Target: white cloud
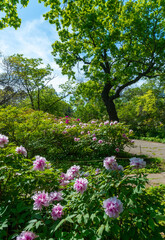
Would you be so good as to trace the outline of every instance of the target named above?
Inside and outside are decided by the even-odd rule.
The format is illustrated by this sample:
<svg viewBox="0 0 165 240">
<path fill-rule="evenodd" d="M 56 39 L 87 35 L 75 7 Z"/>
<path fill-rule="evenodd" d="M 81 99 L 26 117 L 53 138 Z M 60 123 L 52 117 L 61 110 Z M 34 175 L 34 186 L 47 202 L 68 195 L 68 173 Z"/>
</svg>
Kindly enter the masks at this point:
<svg viewBox="0 0 165 240">
<path fill-rule="evenodd" d="M 58 85 L 63 84 L 68 79 L 67 76 L 63 76 L 61 73 L 61 70 L 58 65 L 56 65 L 51 54 L 52 49 L 51 45 L 54 41 L 58 39 L 58 34 L 57 34 L 55 26 L 52 26 L 41 17 L 39 19 L 35 19 L 31 21 L 27 21 L 23 23 L 19 29 L 15 30 L 12 28 L 7 28 L 0 31 L 0 52 L 5 56 L 9 56 L 13 54 L 18 54 L 16 53 L 22 54 L 26 57 L 31 58 L 42 58 L 45 64 L 49 63 L 55 71 L 56 78 L 52 82 L 53 87 L 55 88 L 57 92 L 60 91 Z"/>
</svg>

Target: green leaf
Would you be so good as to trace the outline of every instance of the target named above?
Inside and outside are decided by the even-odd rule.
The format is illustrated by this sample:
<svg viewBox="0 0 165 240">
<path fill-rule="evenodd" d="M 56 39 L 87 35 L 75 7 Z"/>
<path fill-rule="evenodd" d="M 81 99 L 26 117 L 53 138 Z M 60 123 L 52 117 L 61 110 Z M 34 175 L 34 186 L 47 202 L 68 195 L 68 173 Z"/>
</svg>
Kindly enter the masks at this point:
<svg viewBox="0 0 165 240">
<path fill-rule="evenodd" d="M 103 232 L 105 228 L 105 225 L 102 224 L 97 231 L 98 235 L 101 236 L 102 236 Z"/>
</svg>

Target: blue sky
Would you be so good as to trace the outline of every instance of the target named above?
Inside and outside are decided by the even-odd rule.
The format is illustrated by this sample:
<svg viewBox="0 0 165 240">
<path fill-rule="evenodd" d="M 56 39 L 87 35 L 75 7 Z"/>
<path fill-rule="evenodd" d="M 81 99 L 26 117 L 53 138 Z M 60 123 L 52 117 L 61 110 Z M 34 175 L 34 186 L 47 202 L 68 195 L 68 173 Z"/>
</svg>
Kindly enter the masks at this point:
<svg viewBox="0 0 165 240">
<path fill-rule="evenodd" d="M 18 6 L 18 12 L 19 16 L 22 20 L 21 27 L 16 30 L 13 28 L 7 28 L 0 31 L 0 52 L 5 56 L 9 56 L 13 54 L 24 54 L 25 57 L 30 58 L 42 58 L 45 64 L 49 63 L 52 67 L 56 76 L 54 80 L 51 82 L 54 87 L 56 91 L 60 91 L 58 85 L 64 83 L 68 79 L 66 75 L 63 76 L 59 67 L 55 63 L 52 55 L 51 54 L 52 49 L 51 44 L 56 40 L 58 40 L 58 35 L 56 31 L 56 27 L 54 25 L 50 25 L 49 22 L 44 20 L 42 16 L 47 10 L 42 2 L 40 5 L 37 0 L 31 0 L 26 8 L 21 7 L 23 6 Z"/>
</svg>

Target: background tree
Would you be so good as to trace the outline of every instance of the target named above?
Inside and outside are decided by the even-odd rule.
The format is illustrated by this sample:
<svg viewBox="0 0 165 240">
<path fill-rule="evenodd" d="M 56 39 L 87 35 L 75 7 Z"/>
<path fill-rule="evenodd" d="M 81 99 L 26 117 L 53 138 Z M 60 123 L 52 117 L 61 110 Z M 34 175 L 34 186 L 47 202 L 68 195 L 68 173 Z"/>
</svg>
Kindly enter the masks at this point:
<svg viewBox="0 0 165 240">
<path fill-rule="evenodd" d="M 161 81 L 163 80 L 159 78 L 157 79 L 147 81 L 147 83 L 143 83 L 140 87 L 130 88 L 125 91 L 117 103 L 117 107 L 120 119 L 130 125 L 130 126 L 135 132 L 136 136 L 140 137 L 141 136 L 154 137 L 165 138 L 165 128 L 164 130 L 165 122 L 165 93 L 164 82 Z"/>
<path fill-rule="evenodd" d="M 103 118 L 107 114 L 105 106 L 102 101 L 101 96 L 101 92 L 100 88 L 99 83 L 95 83 L 94 81 L 90 80 L 86 82 L 82 82 L 77 85 L 77 89 L 75 90 L 73 94 L 70 98 L 70 103 L 72 106 L 74 110 L 74 115 L 76 118 L 80 118 L 81 120 L 86 122 L 92 119 L 99 119 Z"/>
<path fill-rule="evenodd" d="M 62 69 L 63 74 L 67 74 L 71 78 L 75 78 L 74 66 L 79 63 L 86 77 L 94 81 L 98 81 L 102 90 L 101 95 L 109 115 L 110 120 L 118 120 L 118 118 L 114 102 L 115 99 L 119 98 L 123 90 L 127 87 L 137 82 L 141 79 L 154 78 L 164 73 L 165 45 L 165 27 L 164 23 L 165 13 L 164 9 L 165 1 L 150 1 L 140 0 L 134 1 L 106 0 L 87 0 L 65 1 L 63 5 L 59 0 L 52 3 L 52 1 L 44 0 L 46 6 L 50 6 L 50 11 L 44 16 L 52 24 L 56 24 L 60 40 L 53 43 L 53 53 L 56 61 Z"/>
<path fill-rule="evenodd" d="M 38 59 L 33 58 L 29 59 L 24 57 L 20 54 L 16 54 L 18 55 L 13 55 L 3 59 L 2 66 L 3 72 L 0 76 L 0 86 L 4 89 L 8 88 L 12 88 L 13 90 L 10 95 L 12 99 L 15 95 L 19 96 L 18 95 L 23 97 L 28 96 L 30 100 L 31 106 L 33 109 L 40 110 L 40 103 L 41 99 L 40 94 L 41 96 L 41 90 L 55 77 L 52 77 L 52 73 L 53 69 L 52 70 L 49 64 L 45 67 L 41 67 L 43 64 L 42 59 L 38 58 Z M 24 93 L 24 95 L 20 94 Z M 34 103 L 35 100 L 35 105 Z"/>
</svg>

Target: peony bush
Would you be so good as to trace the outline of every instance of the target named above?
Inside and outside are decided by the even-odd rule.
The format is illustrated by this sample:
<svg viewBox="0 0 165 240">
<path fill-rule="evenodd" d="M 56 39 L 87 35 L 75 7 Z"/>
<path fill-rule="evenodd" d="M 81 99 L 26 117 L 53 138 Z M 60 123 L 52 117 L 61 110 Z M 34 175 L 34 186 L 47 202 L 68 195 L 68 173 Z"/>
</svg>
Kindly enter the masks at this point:
<svg viewBox="0 0 165 240">
<path fill-rule="evenodd" d="M 63 118 L 56 118 L 52 115 L 38 111 L 23 108 L 19 109 L 15 107 L 8 106 L 6 109 L 0 108 L 0 133 L 9 137 L 11 141 L 20 146 L 18 150 L 21 154 L 26 154 L 26 152 L 21 152 L 21 147 L 24 147 L 29 154 L 25 157 L 31 158 L 38 155 L 42 156 L 54 162 L 63 162 L 64 160 L 69 161 L 88 159 L 101 159 L 104 157 L 114 155 L 118 155 L 122 153 L 125 146 L 129 146 L 133 144 L 129 137 L 133 134 L 128 127 L 115 121 L 114 122 L 94 120 L 87 123 L 83 123 L 78 119 L 70 118 L 67 116 Z M 0 145 L 4 146 L 6 140 L 0 136 Z"/>
<path fill-rule="evenodd" d="M 1 181 L 0 198 L 1 202 L 0 211 L 1 216 L 0 221 L 0 239 L 32 240 L 35 239 L 45 240 L 60 239 L 66 239 L 70 240 L 77 239 L 108 239 L 119 239 L 123 240 L 144 239 L 163 239 L 161 234 L 164 229 L 160 220 L 164 213 L 163 198 L 164 190 L 163 186 L 157 190 L 146 190 L 147 174 L 140 173 L 139 169 L 145 166 L 146 162 L 142 159 L 130 159 L 130 164 L 127 168 L 127 175 L 123 166 L 119 165 L 115 156 L 108 156 L 103 159 L 101 168 L 97 169 L 90 167 L 82 167 L 78 165 L 72 165 L 65 171 L 58 169 L 52 165 L 44 158 L 38 155 L 31 159 L 27 159 L 25 154 L 21 154 L 16 151 L 17 146 L 10 142 L 10 137 L 7 143 L 0 150 L 0 177 Z M 42 160 L 36 170 L 34 167 L 35 160 Z M 22 146 L 25 153 L 26 148 Z"/>
</svg>

